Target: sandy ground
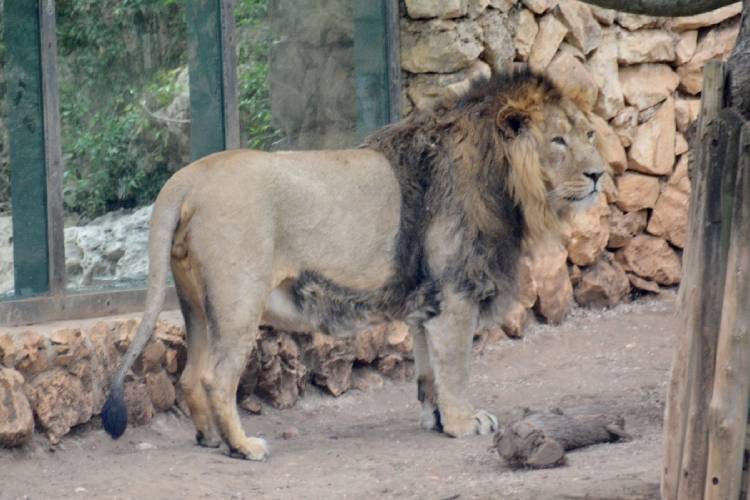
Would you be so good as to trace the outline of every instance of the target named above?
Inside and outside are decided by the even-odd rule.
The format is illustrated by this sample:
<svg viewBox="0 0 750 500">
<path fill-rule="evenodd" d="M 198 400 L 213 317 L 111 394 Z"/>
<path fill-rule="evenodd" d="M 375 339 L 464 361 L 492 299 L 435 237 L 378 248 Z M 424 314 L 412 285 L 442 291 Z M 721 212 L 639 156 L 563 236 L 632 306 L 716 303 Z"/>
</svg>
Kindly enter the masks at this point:
<svg viewBox="0 0 750 500">
<path fill-rule="evenodd" d="M 220 451 L 193 446 L 193 430 L 188 418 L 176 413 L 161 414 L 148 427 L 130 428 L 120 441 L 112 441 L 94 424 L 76 431 L 51 452 L 41 437 L 24 450 L 0 451 L 0 498 L 42 499 L 63 498 L 154 499 L 250 498 L 291 499 L 387 498 L 466 499 L 658 499 L 661 446 L 661 421 L 674 337 L 680 330 L 672 309 L 673 299 L 624 305 L 607 312 L 577 311 L 559 327 L 534 326 L 523 340 L 494 343 L 475 355 L 470 396 L 477 406 L 495 412 L 503 423 L 520 414 L 524 408 L 541 409 L 597 402 L 609 405 L 625 417 L 632 442 L 598 445 L 569 453 L 567 466 L 543 470 L 510 470 L 491 448 L 491 435 L 456 440 L 419 429 L 415 384 L 387 381 L 383 387 L 366 392 L 352 391 L 337 399 L 311 391 L 293 410 L 277 411 L 266 407 L 260 416 L 244 414 L 243 425 L 250 434 L 262 435 L 271 442 L 271 457 L 265 464 L 231 459 Z"/>
</svg>

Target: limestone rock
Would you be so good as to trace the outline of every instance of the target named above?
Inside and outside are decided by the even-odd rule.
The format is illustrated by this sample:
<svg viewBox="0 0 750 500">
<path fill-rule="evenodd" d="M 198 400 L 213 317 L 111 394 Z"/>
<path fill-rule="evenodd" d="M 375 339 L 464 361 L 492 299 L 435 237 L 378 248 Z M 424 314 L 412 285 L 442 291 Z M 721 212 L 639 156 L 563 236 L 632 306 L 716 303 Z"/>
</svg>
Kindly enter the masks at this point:
<svg viewBox="0 0 750 500">
<path fill-rule="evenodd" d="M 559 0 L 558 7 L 560 18 L 568 29 L 567 39 L 575 46 L 579 48 L 584 54 L 588 54 L 599 46 L 601 39 L 601 27 L 592 14 L 590 7 L 585 3 L 574 0 Z"/>
<path fill-rule="evenodd" d="M 383 377 L 376 371 L 369 368 L 354 368 L 352 375 L 352 388 L 362 391 L 367 391 L 381 388 L 384 384 Z"/>
<path fill-rule="evenodd" d="M 74 426 L 89 421 L 94 411 L 92 394 L 84 389 L 81 379 L 61 368 L 54 368 L 38 374 L 28 381 L 26 385 L 26 393 L 35 415 L 38 426 L 45 431 L 49 439 L 54 444 Z"/>
<path fill-rule="evenodd" d="M 385 339 L 388 334 L 388 329 L 386 324 L 381 324 L 367 329 L 358 333 L 354 339 L 354 345 L 355 361 L 359 363 L 368 364 L 373 363 L 384 349 L 386 340 Z"/>
<path fill-rule="evenodd" d="M 495 73 L 510 70 L 515 53 L 512 36 L 507 24 L 507 17 L 494 10 L 489 10 L 477 20 L 483 32 L 483 36 L 485 47 L 482 56 Z"/>
<path fill-rule="evenodd" d="M 521 61 L 526 61 L 530 55 L 532 46 L 536 38 L 539 28 L 534 16 L 529 10 L 523 9 L 517 13 L 515 20 L 515 28 L 514 44 L 517 50 L 518 56 Z"/>
<path fill-rule="evenodd" d="M 64 328 L 53 332 L 49 337 L 49 343 L 55 366 L 68 366 L 78 359 L 84 358 L 89 356 L 90 352 L 87 345 L 85 344 L 83 335 L 80 329 L 74 328 Z"/>
<path fill-rule="evenodd" d="M 304 392 L 307 376 L 307 369 L 301 358 L 300 348 L 293 338 L 287 333 L 272 331 L 264 331 L 258 343 L 258 373 L 256 378 L 252 373 L 252 367 L 248 367 L 248 379 L 257 378 L 257 387 L 255 391 L 261 398 L 276 408 L 280 409 L 292 407 Z M 245 390 L 245 395 L 250 391 Z"/>
<path fill-rule="evenodd" d="M 531 11 L 538 15 L 542 14 L 547 11 L 553 8 L 558 4 L 558 0 L 521 0 L 524 5 Z"/>
<path fill-rule="evenodd" d="M 564 24 L 551 14 L 547 14 L 539 21 L 539 31 L 533 43 L 529 57 L 529 65 L 532 70 L 540 72 L 544 71 L 550 63 L 557 52 L 560 44 L 568 31 Z"/>
<path fill-rule="evenodd" d="M 617 252 L 618 261 L 622 263 L 626 270 L 634 273 L 643 278 L 650 279 L 661 285 L 673 285 L 679 283 L 681 275 L 681 267 L 680 258 L 664 239 L 644 234 L 640 234 L 634 238 L 622 249 Z"/>
<path fill-rule="evenodd" d="M 693 98 L 683 99 L 679 98 L 675 100 L 675 115 L 677 130 L 683 133 L 685 133 L 690 125 L 697 120 L 700 110 L 701 103 L 699 98 Z"/>
<path fill-rule="evenodd" d="M 647 63 L 638 65 L 621 67 L 619 73 L 622 87 L 626 102 L 630 105 L 635 106 L 640 110 L 648 108 L 663 101 L 673 93 L 680 82 L 680 78 L 668 65 Z"/>
<path fill-rule="evenodd" d="M 422 18 L 430 18 L 437 17 L 445 19 L 459 17 L 466 15 L 468 10 L 468 0 L 406 0 L 405 4 L 408 16 L 415 19 Z"/>
<path fill-rule="evenodd" d="M 507 309 L 504 314 L 501 323 L 501 328 L 504 334 L 511 338 L 519 338 L 523 337 L 525 325 L 527 321 L 529 309 L 519 302 L 515 300 Z"/>
<path fill-rule="evenodd" d="M 50 365 L 46 339 L 33 331 L 25 331 L 19 334 L 18 341 L 21 347 L 16 352 L 13 366 L 27 377 L 33 374 L 40 373 L 46 370 Z"/>
<path fill-rule="evenodd" d="M 687 173 L 687 160 L 684 156 L 674 173 L 665 187 L 656 203 L 647 228 L 648 232 L 656 236 L 662 236 L 679 248 L 684 248 L 686 241 L 690 192 L 690 183 Z"/>
<path fill-rule="evenodd" d="M 404 381 L 412 378 L 414 373 L 413 363 L 409 360 L 405 359 L 402 355 L 394 354 L 388 354 L 378 359 L 377 364 L 377 368 L 378 372 L 391 379 Z"/>
<path fill-rule="evenodd" d="M 581 104 L 584 109 L 592 110 L 598 98 L 598 89 L 590 73 L 582 63 L 570 54 L 562 52 L 557 54 L 547 69 L 547 75 L 561 90 L 566 95 L 577 96 Z"/>
<path fill-rule="evenodd" d="M 678 132 L 675 136 L 675 145 L 674 147 L 676 156 L 682 155 L 689 151 L 689 145 L 684 135 Z"/>
<path fill-rule="evenodd" d="M 638 124 L 638 110 L 634 107 L 630 106 L 625 108 L 621 111 L 612 119 L 611 124 L 614 130 L 624 147 L 630 147 L 635 136 Z"/>
<path fill-rule="evenodd" d="M 303 345 L 303 355 L 305 362 L 311 373 L 313 383 L 323 388 L 335 396 L 341 395 L 350 388 L 352 368 L 355 355 L 351 344 L 318 332 L 305 337 Z"/>
<path fill-rule="evenodd" d="M 492 73 L 490 66 L 483 61 L 477 60 L 466 70 L 450 74 L 423 74 L 417 75 L 410 79 L 407 93 L 417 110 L 431 110 L 446 106 L 452 106 L 453 102 L 468 91 L 474 83 L 488 80 Z"/>
<path fill-rule="evenodd" d="M 563 319 L 573 305 L 573 291 L 567 269 L 567 253 L 563 246 L 549 244 L 535 249 L 533 256 L 533 277 L 538 289 L 538 299 L 535 305 L 535 311 L 549 323 L 556 324 Z"/>
<path fill-rule="evenodd" d="M 652 28 L 659 27 L 662 23 L 661 18 L 653 17 L 644 15 L 625 13 L 627 12 L 618 12 L 616 16 L 616 23 L 628 30 L 633 31 L 645 28 Z"/>
<path fill-rule="evenodd" d="M 693 30 L 704 27 L 718 24 L 725 20 L 740 14 L 742 10 L 742 2 L 736 2 L 736 3 L 725 6 L 706 13 L 690 16 L 672 18 L 666 23 L 666 27 L 673 31 L 680 31 Z"/>
<path fill-rule="evenodd" d="M 726 60 L 734 47 L 739 29 L 739 22 L 735 22 L 726 26 L 722 26 L 708 32 L 698 43 L 694 54 L 688 63 L 681 66 L 677 69 L 680 79 L 680 89 L 690 94 L 696 94 L 700 92 L 702 88 L 703 78 L 703 69 L 708 60 L 715 59 L 719 59 Z"/>
<path fill-rule="evenodd" d="M 652 293 L 657 294 L 661 292 L 661 290 L 658 284 L 652 281 L 644 279 L 636 275 L 631 273 L 627 273 L 628 278 L 632 288 L 636 289 L 642 292 Z"/>
<path fill-rule="evenodd" d="M 401 32 L 401 65 L 403 69 L 412 73 L 424 73 L 428 72 L 443 73 L 455 72 L 468 67 L 483 52 L 482 35 L 482 30 L 474 20 L 451 21 L 447 20 L 431 20 L 429 21 L 414 21 L 410 22 L 402 21 Z"/>
<path fill-rule="evenodd" d="M 608 9 L 600 7 L 594 5 L 590 5 L 591 12 L 595 19 L 601 24 L 605 26 L 609 26 L 613 24 L 615 20 L 617 12 L 613 9 Z"/>
<path fill-rule="evenodd" d="M 128 424 L 134 426 L 140 426 L 150 423 L 154 415 L 154 407 L 146 384 L 140 381 L 133 380 L 125 382 L 124 391 L 124 397 L 128 415 Z"/>
<path fill-rule="evenodd" d="M 660 191 L 659 179 L 655 177 L 644 175 L 637 173 L 626 172 L 617 179 L 618 196 L 616 202 L 617 207 L 626 212 L 631 212 L 640 210 L 646 208 L 653 208 L 658 198 Z"/>
<path fill-rule="evenodd" d="M 155 373 L 160 371 L 163 367 L 166 353 L 166 349 L 163 343 L 156 339 L 152 339 L 148 343 L 134 365 L 133 370 L 139 374 L 150 373 Z"/>
<path fill-rule="evenodd" d="M 694 30 L 692 31 L 686 31 L 679 34 L 679 40 L 675 47 L 675 62 L 679 65 L 687 63 L 693 56 L 697 47 L 698 30 Z"/>
<path fill-rule="evenodd" d="M 30 440 L 34 430 L 34 420 L 30 405 L 23 390 L 24 378 L 20 373 L 12 369 L 0 367 L 0 448 L 8 448 L 22 446 Z"/>
<path fill-rule="evenodd" d="M 468 0 L 468 5 L 467 14 L 469 18 L 475 19 L 483 14 L 486 10 L 489 5 L 490 1 L 488 0 Z"/>
<path fill-rule="evenodd" d="M 624 213 L 618 209 L 615 205 L 610 205 L 610 215 L 609 220 L 610 224 L 609 239 L 606 247 L 612 249 L 622 248 L 636 235 L 640 233 L 646 228 L 648 216 L 646 210 L 643 210 Z"/>
<path fill-rule="evenodd" d="M 624 172 L 627 166 L 627 159 L 625 151 L 617 135 L 607 122 L 598 115 L 590 114 L 590 121 L 597 135 L 597 143 L 598 151 L 616 174 Z"/>
<path fill-rule="evenodd" d="M 262 402 L 258 397 L 254 395 L 249 396 L 245 397 L 240 401 L 239 406 L 246 411 L 255 414 L 262 414 Z"/>
<path fill-rule="evenodd" d="M 14 340 L 10 334 L 0 334 L 0 364 L 1 364 L 9 368 L 13 367 L 15 363 L 15 358 L 17 350 Z"/>
<path fill-rule="evenodd" d="M 584 271 L 575 291 L 575 300 L 579 305 L 599 308 L 612 307 L 622 301 L 630 291 L 630 285 L 627 275 L 620 265 L 614 260 L 611 254 L 607 254 L 598 259 L 594 265 Z"/>
<path fill-rule="evenodd" d="M 160 412 L 169 410 L 175 404 L 175 389 L 172 382 L 164 370 L 154 373 L 148 373 L 145 378 L 145 383 L 152 403 L 155 411 Z"/>
<path fill-rule="evenodd" d="M 408 326 L 402 322 L 392 322 L 387 325 L 387 331 L 385 347 L 385 353 L 397 353 L 408 357 L 412 351 L 412 341 Z"/>
<path fill-rule="evenodd" d="M 619 69 L 617 59 L 617 44 L 615 34 L 607 32 L 603 36 L 599 46 L 589 59 L 587 65 L 600 92 L 594 110 L 599 115 L 609 120 L 624 108 L 624 98 L 619 79 Z"/>
<path fill-rule="evenodd" d="M 609 224 L 608 220 L 609 210 L 605 199 L 600 197 L 598 203 L 587 210 L 577 211 L 570 219 L 570 235 L 567 245 L 568 258 L 575 264 L 581 266 L 586 266 L 595 262 L 605 247 L 609 238 Z"/>
<path fill-rule="evenodd" d="M 503 13 L 509 12 L 513 6 L 517 3 L 517 0 L 490 0 L 489 5 L 493 8 L 498 10 Z"/>
<path fill-rule="evenodd" d="M 618 59 L 620 63 L 629 64 L 665 62 L 674 61 L 676 57 L 675 48 L 675 43 L 671 35 L 665 31 L 657 30 L 643 30 L 634 32 L 623 31 L 619 34 L 618 41 Z"/>
<path fill-rule="evenodd" d="M 639 172 L 655 175 L 666 175 L 671 173 L 675 159 L 675 118 L 674 101 L 670 96 L 661 106 L 651 120 L 644 123 L 637 128 L 636 134 L 629 152 L 629 168 Z"/>
</svg>

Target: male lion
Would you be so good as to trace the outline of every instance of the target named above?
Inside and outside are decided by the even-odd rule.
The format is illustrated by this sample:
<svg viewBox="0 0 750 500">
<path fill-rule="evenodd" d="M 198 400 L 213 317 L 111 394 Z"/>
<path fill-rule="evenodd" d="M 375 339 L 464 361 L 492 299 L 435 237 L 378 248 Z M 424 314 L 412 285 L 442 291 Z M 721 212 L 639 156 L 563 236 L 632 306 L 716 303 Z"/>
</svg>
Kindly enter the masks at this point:
<svg viewBox="0 0 750 500">
<path fill-rule="evenodd" d="M 196 428 L 198 445 L 214 447 L 225 441 L 232 456 L 261 461 L 269 454 L 264 440 L 244 435 L 235 402 L 238 381 L 254 348 L 260 323 L 291 331 L 317 330 L 340 336 L 378 321 L 405 320 L 413 337 L 422 427 L 457 437 L 495 431 L 498 420 L 488 412 L 474 409 L 466 398 L 471 341 L 479 318 L 493 314 L 514 291 L 517 263 L 523 239 L 539 240 L 558 234 L 561 215 L 571 207 L 596 198 L 604 168 L 586 114 L 542 76 L 522 71 L 496 77 L 481 85 L 446 110 L 416 113 L 371 135 L 359 150 L 269 153 L 236 149 L 208 156 L 179 171 L 166 183 L 155 204 L 151 221 L 149 286 L 144 317 L 114 381 L 102 414 L 104 428 L 118 438 L 128 425 L 122 390 L 125 375 L 149 339 L 163 302 L 169 267 L 173 273 L 187 332 L 188 360 L 180 382 Z"/>
</svg>

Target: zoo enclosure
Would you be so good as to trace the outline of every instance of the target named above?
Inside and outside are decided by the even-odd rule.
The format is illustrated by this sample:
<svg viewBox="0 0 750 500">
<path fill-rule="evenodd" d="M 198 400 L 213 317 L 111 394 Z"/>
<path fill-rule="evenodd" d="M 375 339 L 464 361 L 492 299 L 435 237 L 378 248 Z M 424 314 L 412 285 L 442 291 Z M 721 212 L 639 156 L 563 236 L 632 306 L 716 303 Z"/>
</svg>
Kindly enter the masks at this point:
<svg viewBox="0 0 750 500">
<path fill-rule="evenodd" d="M 13 325 L 57 319 L 67 319 L 138 311 L 142 306 L 145 291 L 141 288 L 75 291 L 66 286 L 63 195 L 63 162 L 58 85 L 56 5 L 55 0 L 4 0 L 5 39 L 7 50 L 8 121 L 9 125 L 14 271 L 14 293 L 0 300 L 0 325 Z M 235 0 L 193 0 L 185 3 L 190 95 L 190 158 L 196 159 L 212 152 L 240 147 L 235 44 Z M 356 0 L 351 3 L 353 31 L 353 91 L 356 96 L 356 138 L 399 117 L 400 74 L 398 56 L 398 3 L 394 0 Z M 176 305 L 174 294 L 170 293 L 170 304 Z"/>
</svg>

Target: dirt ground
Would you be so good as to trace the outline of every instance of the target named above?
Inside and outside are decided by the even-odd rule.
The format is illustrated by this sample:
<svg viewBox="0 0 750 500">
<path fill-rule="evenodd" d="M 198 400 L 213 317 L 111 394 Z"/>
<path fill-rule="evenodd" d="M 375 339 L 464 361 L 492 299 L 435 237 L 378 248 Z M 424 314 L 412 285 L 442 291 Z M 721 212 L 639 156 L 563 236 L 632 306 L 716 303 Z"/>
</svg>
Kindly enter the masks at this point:
<svg viewBox="0 0 750 500">
<path fill-rule="evenodd" d="M 673 296 L 661 300 L 627 304 L 605 312 L 577 310 L 560 326 L 533 326 L 523 340 L 501 342 L 488 346 L 474 358 L 470 396 L 477 406 L 493 411 L 505 423 L 526 408 L 541 409 L 598 402 L 609 405 L 623 415 L 634 440 L 624 443 L 602 444 L 569 453 L 567 466 L 543 470 L 510 470 L 491 448 L 491 435 L 455 440 L 419 429 L 415 383 L 387 381 L 383 387 L 364 392 L 352 391 L 336 399 L 311 390 L 294 409 L 279 411 L 265 407 L 261 416 L 243 415 L 243 425 L 249 433 L 265 436 L 271 444 L 271 457 L 265 464 L 231 459 L 220 451 L 195 447 L 190 419 L 176 413 L 160 414 L 148 427 L 130 428 L 120 440 L 112 442 L 96 424 L 77 430 L 51 452 L 39 436 L 24 450 L 0 451 L 0 498 L 52 499 L 57 498 L 158 499 L 249 498 L 290 499 L 388 498 L 411 499 L 658 499 L 661 446 L 661 422 L 673 343 L 680 324 L 673 312 Z"/>
</svg>

